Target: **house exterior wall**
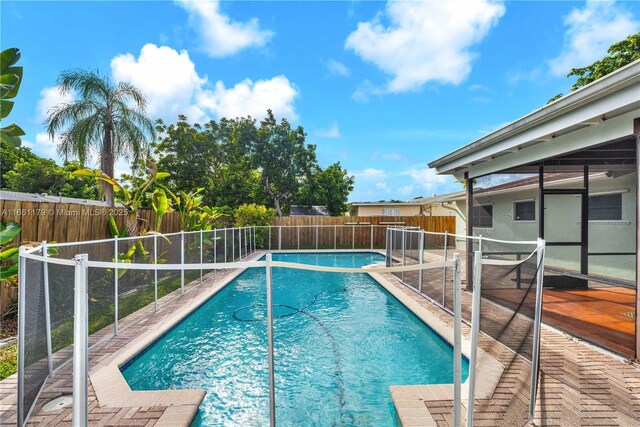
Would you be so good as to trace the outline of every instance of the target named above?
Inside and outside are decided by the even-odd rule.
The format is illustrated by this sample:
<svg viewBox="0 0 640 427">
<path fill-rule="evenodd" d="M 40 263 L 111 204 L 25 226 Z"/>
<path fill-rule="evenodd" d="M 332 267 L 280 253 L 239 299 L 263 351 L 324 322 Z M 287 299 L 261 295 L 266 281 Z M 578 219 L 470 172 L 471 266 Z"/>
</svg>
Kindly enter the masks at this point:
<svg viewBox="0 0 640 427">
<path fill-rule="evenodd" d="M 384 209 L 398 209 L 399 211 L 398 216 L 416 216 L 420 214 L 420 206 L 416 205 L 405 205 L 401 204 L 393 205 L 387 204 L 383 205 L 381 204 L 377 205 L 372 203 L 372 205 L 362 206 L 357 206 L 357 216 L 384 216 Z"/>
<path fill-rule="evenodd" d="M 589 252 L 636 253 L 635 235 L 636 205 L 635 173 L 629 173 L 620 177 L 591 180 L 589 184 L 589 195 L 621 193 L 622 201 L 622 219 L 618 221 L 589 221 Z M 539 196 L 537 187 L 496 194 L 476 194 L 473 205 L 488 204 L 493 205 L 493 226 L 489 228 L 474 227 L 473 235 L 505 240 L 536 240 L 538 236 L 539 210 Z M 546 195 L 545 200 L 545 239 L 550 242 L 561 242 L 580 241 L 580 225 L 581 201 L 580 196 L 556 196 Z M 624 280 L 635 281 L 636 267 L 635 255 L 609 255 L 605 256 L 589 256 L 589 274 L 600 275 Z M 554 247 L 548 246 L 545 255 L 545 265 L 552 267 L 575 271 L 580 271 L 580 247 Z M 514 221 L 515 201 L 535 200 L 536 216 L 535 221 Z M 460 225 L 460 229 L 466 228 L 466 221 L 459 216 Z M 463 213 L 465 202 L 459 200 L 458 206 Z M 463 249 L 461 241 L 456 247 Z M 567 188 L 580 186 L 574 185 Z"/>
</svg>

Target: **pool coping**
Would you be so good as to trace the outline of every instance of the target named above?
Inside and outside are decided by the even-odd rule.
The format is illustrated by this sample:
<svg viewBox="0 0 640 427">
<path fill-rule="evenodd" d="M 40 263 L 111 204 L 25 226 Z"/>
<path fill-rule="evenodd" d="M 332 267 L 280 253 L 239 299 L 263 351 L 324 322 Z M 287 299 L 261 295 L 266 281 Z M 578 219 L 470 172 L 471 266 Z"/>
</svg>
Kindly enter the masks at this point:
<svg viewBox="0 0 640 427">
<path fill-rule="evenodd" d="M 426 401 L 453 401 L 454 395 L 453 384 L 433 384 L 429 385 L 391 385 L 389 388 L 397 415 L 402 426 L 437 426 L 437 423 L 425 404 Z M 394 276 L 378 273 L 367 273 L 376 281 L 426 324 L 430 327 L 444 340 L 453 346 L 453 328 L 417 302 L 412 296 L 402 292 L 398 286 L 402 286 Z M 491 399 L 506 367 L 495 358 L 478 346 L 477 351 L 477 366 L 483 367 L 477 370 L 475 393 L 475 399 Z M 471 341 L 462 334 L 461 345 L 461 354 L 470 359 Z M 462 397 L 463 405 L 467 400 L 469 379 L 462 384 Z"/>
<path fill-rule="evenodd" d="M 134 342 L 130 342 L 90 369 L 89 375 L 99 406 L 122 408 L 129 408 L 163 406 L 167 407 L 155 425 L 160 426 L 189 426 L 206 394 L 206 390 L 132 390 L 119 369 L 128 363 L 244 272 L 246 268 L 232 270 L 221 280 L 216 282 L 207 290 L 191 300 L 189 304 L 181 307 Z M 434 400 L 453 400 L 453 384 L 439 384 L 435 385 L 391 385 L 389 388 L 398 417 L 403 426 L 419 425 L 424 426 L 436 425 L 424 402 Z M 453 328 L 409 296 L 400 291 L 400 284 L 394 276 L 377 273 L 366 273 L 371 277 L 448 343 L 453 345 Z M 494 358 L 478 347 L 478 363 L 483 369 L 479 370 L 476 383 L 476 399 L 491 398 L 505 367 Z M 385 255 L 384 250 L 359 248 L 343 250 L 317 250 L 313 249 L 258 251 L 246 258 L 245 262 L 258 260 L 268 253 L 376 253 Z M 462 354 L 469 358 L 471 345 L 470 341 L 462 336 Z M 464 397 L 468 389 L 468 380 L 462 387 Z"/>
</svg>

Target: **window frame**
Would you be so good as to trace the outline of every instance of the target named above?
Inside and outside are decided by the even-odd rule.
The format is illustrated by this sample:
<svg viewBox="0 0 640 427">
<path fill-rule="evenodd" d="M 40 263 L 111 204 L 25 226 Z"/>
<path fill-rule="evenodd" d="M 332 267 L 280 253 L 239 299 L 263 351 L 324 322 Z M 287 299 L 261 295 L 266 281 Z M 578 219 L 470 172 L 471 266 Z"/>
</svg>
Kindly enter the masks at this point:
<svg viewBox="0 0 640 427">
<path fill-rule="evenodd" d="M 472 208 L 472 226 L 475 230 L 477 228 L 488 229 L 493 229 L 493 211 L 494 203 L 485 203 L 483 204 L 474 204 Z M 491 221 L 491 225 L 490 226 L 479 224 L 474 223 L 478 217 L 476 214 L 476 209 L 486 208 L 484 207 L 490 207 L 490 213 L 489 217 Z"/>
<path fill-rule="evenodd" d="M 382 216 L 396 216 L 396 217 L 400 216 L 400 209 L 398 208 L 383 208 L 383 211 Z M 387 211 L 393 212 L 391 213 L 393 214 L 388 214 Z"/>
<path fill-rule="evenodd" d="M 589 195 L 588 212 L 588 221 L 597 223 L 600 222 L 618 222 L 623 221 L 623 200 L 621 192 L 614 192 L 610 193 L 606 193 L 604 194 L 600 193 L 592 195 Z M 592 202 L 593 199 L 603 199 L 606 198 L 615 198 L 619 199 L 619 204 L 602 207 L 593 208 Z M 602 212 L 607 210 L 616 209 L 616 218 L 605 218 L 601 217 L 597 218 L 592 218 L 593 209 L 598 210 Z"/>
<path fill-rule="evenodd" d="M 523 200 L 517 200 L 513 202 L 513 218 L 514 222 L 525 223 L 532 223 L 536 221 L 536 203 L 535 199 L 527 199 Z M 532 203 L 533 205 L 533 218 L 529 219 L 519 219 L 517 215 L 517 205 L 523 203 Z"/>
</svg>

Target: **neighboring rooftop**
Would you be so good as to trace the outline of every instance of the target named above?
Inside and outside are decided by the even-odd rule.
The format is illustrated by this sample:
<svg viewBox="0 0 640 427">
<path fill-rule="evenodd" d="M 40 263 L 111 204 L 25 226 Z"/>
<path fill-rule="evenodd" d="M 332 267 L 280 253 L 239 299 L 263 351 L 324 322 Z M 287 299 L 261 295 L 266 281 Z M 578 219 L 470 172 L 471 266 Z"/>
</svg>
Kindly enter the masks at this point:
<svg viewBox="0 0 640 427">
<path fill-rule="evenodd" d="M 292 205 L 290 208 L 290 216 L 331 216 L 327 206 L 320 206 L 318 205 L 309 207 L 303 206 Z"/>
<path fill-rule="evenodd" d="M 107 206 L 106 202 L 98 200 L 75 198 L 50 195 L 43 193 L 28 193 L 0 190 L 0 200 L 29 202 L 34 203 L 56 203 L 77 204 L 86 205 Z"/>
</svg>

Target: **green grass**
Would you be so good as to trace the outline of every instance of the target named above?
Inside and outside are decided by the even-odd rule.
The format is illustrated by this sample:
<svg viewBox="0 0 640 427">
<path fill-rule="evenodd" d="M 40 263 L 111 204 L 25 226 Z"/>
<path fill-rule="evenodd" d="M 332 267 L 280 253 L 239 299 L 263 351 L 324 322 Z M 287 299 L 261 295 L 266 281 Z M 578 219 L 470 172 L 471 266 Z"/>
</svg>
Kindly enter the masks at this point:
<svg viewBox="0 0 640 427">
<path fill-rule="evenodd" d="M 0 349 L 0 381 L 14 374 L 17 370 L 17 345 L 13 345 L 7 346 Z"/>
</svg>

